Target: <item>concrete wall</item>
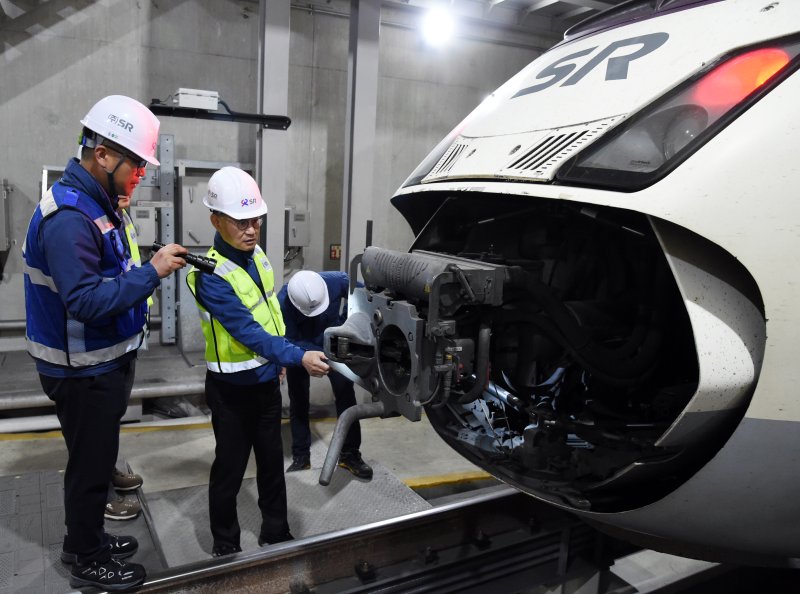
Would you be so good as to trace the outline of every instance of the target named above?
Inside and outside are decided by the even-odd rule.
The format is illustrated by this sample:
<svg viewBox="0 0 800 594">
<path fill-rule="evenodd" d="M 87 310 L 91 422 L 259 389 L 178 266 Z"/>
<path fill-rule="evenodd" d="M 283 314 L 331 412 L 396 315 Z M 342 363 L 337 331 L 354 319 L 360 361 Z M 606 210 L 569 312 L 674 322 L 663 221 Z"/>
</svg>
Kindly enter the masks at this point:
<svg viewBox="0 0 800 594">
<path fill-rule="evenodd" d="M 13 185 L 9 207 L 13 243 L 10 253 L 0 255 L 7 262 L 0 286 L 0 321 L 24 319 L 21 248 L 27 223 L 39 197 L 42 166 L 63 166 L 75 152 L 80 119 L 97 99 L 109 94 L 127 94 L 147 104 L 152 97 L 164 100 L 178 87 L 217 90 L 232 110 L 255 113 L 257 92 L 258 2 L 239 0 L 51 0 L 41 3 L 31 0 L 7 0 L 0 11 L 0 131 L 0 176 Z M 405 250 L 412 239 L 409 228 L 387 200 L 428 151 L 484 97 L 537 55 L 537 47 L 547 47 L 556 37 L 531 39 L 529 44 L 504 43 L 502 31 L 475 32 L 435 52 L 421 44 L 410 15 L 385 7 L 386 22 L 381 26 L 377 135 L 374 182 L 375 210 L 374 244 Z M 290 116 L 287 203 L 310 210 L 312 245 L 286 267 L 288 272 L 297 267 L 336 269 L 340 264 L 328 259 L 328 246 L 340 242 L 342 178 L 347 69 L 348 3 L 331 1 L 326 11 L 291 10 Z M 256 126 L 162 117 L 162 133 L 175 134 L 176 159 L 253 162 L 255 158 Z M 139 198 L 151 198 L 144 188 Z"/>
</svg>

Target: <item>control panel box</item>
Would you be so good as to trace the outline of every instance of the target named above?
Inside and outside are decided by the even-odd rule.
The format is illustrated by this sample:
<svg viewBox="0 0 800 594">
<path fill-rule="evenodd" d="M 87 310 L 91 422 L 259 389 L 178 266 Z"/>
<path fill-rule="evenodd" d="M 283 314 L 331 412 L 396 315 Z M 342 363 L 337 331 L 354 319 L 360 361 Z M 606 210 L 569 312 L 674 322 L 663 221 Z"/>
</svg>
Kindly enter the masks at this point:
<svg viewBox="0 0 800 594">
<path fill-rule="evenodd" d="M 310 230 L 309 211 L 292 208 L 285 208 L 285 224 L 284 229 L 285 245 L 289 247 L 308 247 L 310 240 Z"/>
<path fill-rule="evenodd" d="M 195 169 L 179 177 L 179 188 L 181 199 L 179 222 L 179 229 L 176 237 L 182 245 L 190 249 L 198 247 L 207 248 L 213 245 L 215 230 L 209 219 L 210 212 L 208 208 L 203 205 L 203 199 L 207 192 L 208 181 L 214 170 L 201 170 Z"/>
<path fill-rule="evenodd" d="M 156 209 L 152 207 L 131 206 L 129 209 L 129 214 L 136 230 L 137 242 L 139 246 L 151 246 L 156 239 Z"/>
</svg>

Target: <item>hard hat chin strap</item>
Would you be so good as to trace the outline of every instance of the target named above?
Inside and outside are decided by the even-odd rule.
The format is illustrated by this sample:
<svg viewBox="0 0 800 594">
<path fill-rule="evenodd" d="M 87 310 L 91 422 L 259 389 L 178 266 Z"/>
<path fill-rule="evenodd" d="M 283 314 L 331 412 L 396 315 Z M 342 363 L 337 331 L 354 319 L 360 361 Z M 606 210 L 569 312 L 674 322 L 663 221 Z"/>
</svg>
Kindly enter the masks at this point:
<svg viewBox="0 0 800 594">
<path fill-rule="evenodd" d="M 108 190 L 113 203 L 117 203 L 119 199 L 119 195 L 116 189 L 114 179 L 114 175 L 124 160 L 124 156 L 118 162 L 114 169 L 110 172 L 104 168 L 103 169 L 107 176 L 107 180 Z M 103 144 L 103 137 L 94 134 L 94 138 L 85 132 L 81 135 L 80 144 L 89 148 L 94 148 Z"/>
<path fill-rule="evenodd" d="M 119 202 L 119 195 L 116 189 L 114 179 L 114 175 L 117 170 L 120 166 L 124 160 L 122 157 L 118 162 L 115 168 L 110 172 L 104 169 L 107 176 L 108 187 L 113 202 Z"/>
</svg>

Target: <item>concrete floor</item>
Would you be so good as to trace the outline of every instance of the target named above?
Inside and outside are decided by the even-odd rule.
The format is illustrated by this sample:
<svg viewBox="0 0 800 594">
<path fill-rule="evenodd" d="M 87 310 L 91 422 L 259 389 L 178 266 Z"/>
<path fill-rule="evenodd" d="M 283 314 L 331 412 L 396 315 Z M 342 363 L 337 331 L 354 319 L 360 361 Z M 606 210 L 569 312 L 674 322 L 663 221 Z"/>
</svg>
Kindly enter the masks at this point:
<svg viewBox="0 0 800 594">
<path fill-rule="evenodd" d="M 160 491 L 207 484 L 215 443 L 209 417 L 200 416 L 184 419 L 127 424 L 121 429 L 120 458 L 126 460 L 133 470 L 143 476 L 146 491 Z M 378 462 L 409 486 L 431 486 L 444 483 L 458 483 L 471 480 L 489 479 L 487 474 L 461 457 L 441 440 L 424 417 L 420 422 L 413 423 L 399 417 L 387 419 L 362 419 L 362 454 L 365 460 Z M 44 433 L 0 434 L 0 477 L 40 470 L 60 470 L 66 466 L 66 450 L 60 432 L 52 431 Z M 335 418 L 311 419 L 312 439 L 329 443 L 335 424 Z M 315 447 L 312 457 L 312 467 L 320 469 L 324 459 Z M 284 451 L 288 452 L 290 444 L 288 421 L 284 420 Z M 252 455 L 245 478 L 255 477 L 255 462 Z"/>
</svg>

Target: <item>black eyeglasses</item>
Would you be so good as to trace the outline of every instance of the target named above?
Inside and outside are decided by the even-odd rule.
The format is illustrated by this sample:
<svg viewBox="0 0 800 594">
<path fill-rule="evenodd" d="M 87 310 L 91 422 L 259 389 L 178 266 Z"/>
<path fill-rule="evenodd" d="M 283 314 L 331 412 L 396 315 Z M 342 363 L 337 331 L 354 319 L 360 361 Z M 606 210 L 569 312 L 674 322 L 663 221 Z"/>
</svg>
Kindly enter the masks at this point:
<svg viewBox="0 0 800 594">
<path fill-rule="evenodd" d="M 258 230 L 263 223 L 263 217 L 254 217 L 254 218 L 238 220 L 228 216 L 221 213 L 217 213 L 219 214 L 233 223 L 236 228 L 240 231 L 245 231 L 252 225 L 254 229 Z"/>
<path fill-rule="evenodd" d="M 148 166 L 148 161 L 130 153 L 129 152 L 106 146 L 106 148 L 118 154 L 122 157 L 131 161 L 136 169 L 144 169 Z"/>
</svg>

